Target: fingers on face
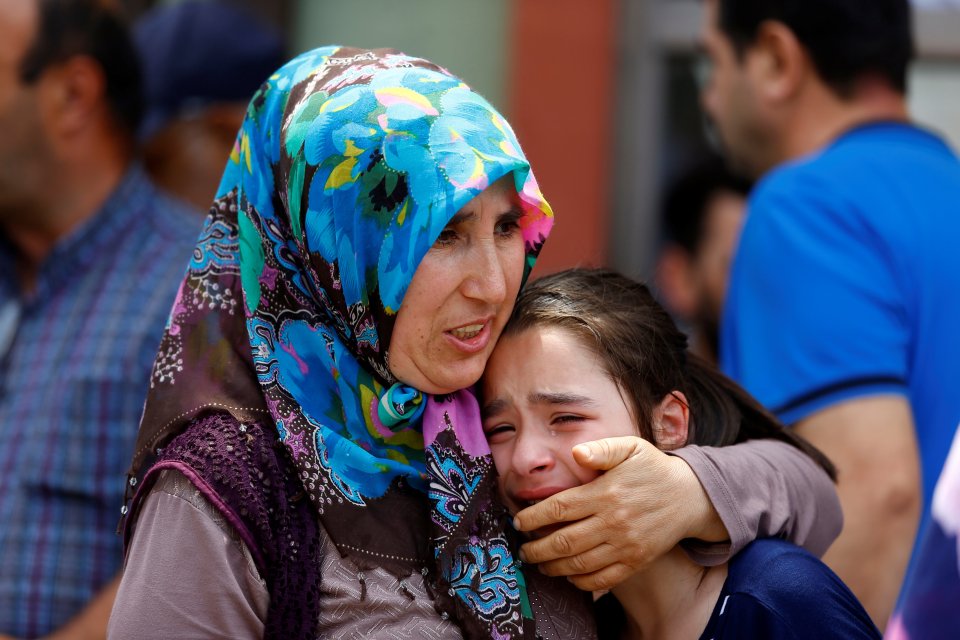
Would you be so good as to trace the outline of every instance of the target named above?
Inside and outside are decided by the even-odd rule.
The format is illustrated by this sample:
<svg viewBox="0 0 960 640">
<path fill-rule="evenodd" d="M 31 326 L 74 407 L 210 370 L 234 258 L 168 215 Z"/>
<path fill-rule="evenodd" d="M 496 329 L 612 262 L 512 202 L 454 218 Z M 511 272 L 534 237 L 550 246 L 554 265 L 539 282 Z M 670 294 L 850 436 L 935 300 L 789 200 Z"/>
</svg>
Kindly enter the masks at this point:
<svg viewBox="0 0 960 640">
<path fill-rule="evenodd" d="M 533 531 L 542 527 L 559 523 L 575 521 L 590 515 L 591 511 L 585 508 L 591 500 L 584 500 L 581 496 L 588 484 L 580 487 L 575 487 L 554 495 L 539 503 L 526 508 L 517 513 L 514 519 L 515 527 L 521 531 Z"/>
<path fill-rule="evenodd" d="M 606 567 L 599 571 L 584 575 L 576 575 L 568 578 L 570 582 L 580 589 L 586 591 L 596 591 L 612 589 L 631 576 L 636 571 L 625 565 L 619 564 L 615 564 Z"/>
<path fill-rule="evenodd" d="M 583 466 L 598 470 L 609 470 L 631 458 L 644 452 L 646 442 L 641 438 L 634 436 L 618 436 L 585 443 L 578 446 L 574 454 L 578 462 Z M 585 453 L 589 452 L 589 455 L 583 455 L 581 451 Z"/>
<path fill-rule="evenodd" d="M 571 524 L 540 539 L 525 543 L 522 548 L 525 562 L 538 563 L 549 562 L 568 558 L 577 554 L 584 553 L 591 549 L 607 542 L 607 537 L 601 524 L 594 519 L 589 519 Z"/>
<path fill-rule="evenodd" d="M 618 552 L 616 548 L 609 544 L 603 543 L 582 553 L 540 564 L 539 569 L 543 574 L 553 576 L 567 576 L 578 577 L 596 573 L 619 563 L 622 558 L 622 552 Z"/>
</svg>

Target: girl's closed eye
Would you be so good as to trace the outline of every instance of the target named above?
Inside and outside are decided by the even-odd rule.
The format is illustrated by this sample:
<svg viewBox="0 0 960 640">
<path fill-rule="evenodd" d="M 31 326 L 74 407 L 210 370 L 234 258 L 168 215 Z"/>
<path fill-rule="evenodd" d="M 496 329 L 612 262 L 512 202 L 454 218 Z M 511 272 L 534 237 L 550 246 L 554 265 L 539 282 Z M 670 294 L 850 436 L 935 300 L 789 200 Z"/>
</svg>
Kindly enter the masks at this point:
<svg viewBox="0 0 960 640">
<path fill-rule="evenodd" d="M 500 442 L 510 437 L 515 432 L 515 428 L 512 424 L 505 423 L 494 425 L 488 428 L 484 428 L 485 435 L 488 441 L 495 442 Z"/>
</svg>

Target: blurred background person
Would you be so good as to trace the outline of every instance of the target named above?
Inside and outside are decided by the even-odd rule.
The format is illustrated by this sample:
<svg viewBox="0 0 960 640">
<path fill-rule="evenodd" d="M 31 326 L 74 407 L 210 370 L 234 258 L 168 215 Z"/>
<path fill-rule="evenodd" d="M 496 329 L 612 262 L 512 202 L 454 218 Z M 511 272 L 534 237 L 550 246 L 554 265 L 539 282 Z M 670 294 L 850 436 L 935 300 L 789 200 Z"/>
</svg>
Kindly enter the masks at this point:
<svg viewBox="0 0 960 640">
<path fill-rule="evenodd" d="M 719 324 L 733 257 L 745 215 L 746 200 L 750 187 L 749 181 L 731 173 L 719 156 L 709 156 L 700 161 L 678 177 L 665 194 L 662 221 L 665 243 L 660 255 L 655 276 L 659 294 L 669 311 L 689 330 L 692 351 L 712 364 L 716 364 Z"/>
<path fill-rule="evenodd" d="M 726 371 L 836 463 L 846 528 L 824 559 L 854 591 L 878 625 L 884 625 L 894 605 L 911 552 L 922 507 L 929 502 L 960 414 L 960 396 L 946 391 L 943 382 L 960 379 L 960 344 L 954 333 L 960 314 L 960 252 L 960 161 L 939 136 L 910 124 L 905 97 L 907 68 L 913 49 L 907 0 L 709 0 L 702 40 L 713 67 L 703 98 L 733 163 L 763 179 L 753 193 L 732 274 L 721 330 L 721 361 Z"/>
<path fill-rule="evenodd" d="M 918 544 L 910 573 L 904 587 L 896 612 L 887 627 L 886 640 L 952 640 L 960 629 L 960 547 L 960 430 L 958 430 L 934 492 L 929 519 Z"/>
<path fill-rule="evenodd" d="M 364 47 L 390 47 L 431 59 L 457 74 L 472 79 L 471 85 L 508 116 L 537 167 L 541 186 L 551 194 L 554 205 L 566 214 L 537 265 L 541 274 L 579 264 L 608 264 L 636 277 L 651 280 L 660 253 L 661 227 L 661 195 L 669 179 L 709 147 L 703 135 L 694 72 L 699 58 L 697 41 L 704 4 L 702 0 L 592 0 L 590 11 L 584 11 L 582 0 L 449 0 L 440 3 L 435 0 L 219 0 L 253 13 L 283 36 L 291 53 L 337 42 Z M 926 0 L 918 4 L 914 24 L 919 59 L 910 69 L 910 110 L 917 120 L 935 126 L 956 144 L 960 141 L 960 122 L 954 107 L 960 89 L 960 4 L 956 0 Z M 178 0 L 118 0 L 136 16 L 179 4 Z M 544 110 L 544 95 L 566 94 Z M 564 146 L 554 144 L 557 130 L 564 130 Z M 568 92 L 570 77 L 577 78 L 577 92 Z M 463 25 L 469 25 L 471 38 L 463 38 Z"/>
<path fill-rule="evenodd" d="M 661 199 L 666 177 L 675 175 L 690 157 L 706 149 L 693 72 L 699 57 L 697 42 L 705 4 L 700 0 L 591 0 L 590 11 L 583 11 L 583 0 L 403 0 L 231 0 L 230 4 L 252 10 L 281 33 L 293 52 L 335 42 L 372 47 L 392 47 L 434 60 L 461 76 L 507 115 L 528 155 L 538 168 L 538 180 L 563 218 L 539 260 L 537 270 L 546 273 L 578 264 L 608 264 L 634 276 L 650 279 L 659 254 Z M 913 20 L 918 57 L 909 74 L 909 108 L 917 120 L 934 126 L 956 145 L 960 140 L 960 122 L 954 106 L 960 91 L 960 13 L 956 0 L 917 0 Z M 177 2 L 158 0 L 118 0 L 134 17 Z M 565 95 L 544 110 L 544 96 Z M 556 131 L 564 131 L 564 147 L 556 145 Z M 568 91 L 571 77 L 576 78 L 578 91 Z M 462 37 L 464 24 L 469 25 L 471 38 Z"/>
<path fill-rule="evenodd" d="M 116 527 L 124 491 L 125 466 L 132 449 L 160 335 L 199 226 L 197 219 L 158 193 L 134 161 L 135 134 L 142 110 L 136 52 L 121 17 L 105 2 L 94 0 L 22 0 L 0 3 L 0 316 L 0 623 L 0 634 L 16 637 L 103 638 L 122 559 Z"/>
<path fill-rule="evenodd" d="M 285 48 L 281 35 L 251 11 L 225 1 L 215 0 L 189 0 L 174 4 L 159 5 L 140 18 L 134 26 L 135 41 L 142 61 L 146 112 L 140 131 L 144 165 L 157 185 L 206 214 L 243 119 L 248 101 L 256 90 L 285 59 Z"/>
</svg>

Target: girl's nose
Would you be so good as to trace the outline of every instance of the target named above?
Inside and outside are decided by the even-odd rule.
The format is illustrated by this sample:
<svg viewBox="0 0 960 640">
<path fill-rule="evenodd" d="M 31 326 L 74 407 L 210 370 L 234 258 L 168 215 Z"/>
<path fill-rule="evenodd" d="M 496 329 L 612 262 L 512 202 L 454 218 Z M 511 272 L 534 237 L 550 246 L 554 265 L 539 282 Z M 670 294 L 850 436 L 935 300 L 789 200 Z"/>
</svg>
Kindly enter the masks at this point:
<svg viewBox="0 0 960 640">
<path fill-rule="evenodd" d="M 553 468 L 556 463 L 556 458 L 550 438 L 546 433 L 532 433 L 522 434 L 518 440 L 514 452 L 514 467 L 520 473 L 526 475 L 547 471 Z"/>
</svg>

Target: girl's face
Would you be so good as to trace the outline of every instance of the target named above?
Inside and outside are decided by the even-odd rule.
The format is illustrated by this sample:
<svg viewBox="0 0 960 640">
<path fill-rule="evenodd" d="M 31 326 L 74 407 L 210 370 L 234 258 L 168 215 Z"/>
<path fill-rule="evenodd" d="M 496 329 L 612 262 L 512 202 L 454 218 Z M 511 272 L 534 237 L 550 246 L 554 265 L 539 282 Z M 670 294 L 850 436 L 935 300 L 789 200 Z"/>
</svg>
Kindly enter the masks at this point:
<svg viewBox="0 0 960 640">
<path fill-rule="evenodd" d="M 570 331 L 555 327 L 533 327 L 518 334 L 512 334 L 501 339 L 491 357 L 483 378 L 483 426 L 498 471 L 501 496 L 511 512 L 515 513 L 560 491 L 589 482 L 600 473 L 579 466 L 573 459 L 572 448 L 577 444 L 603 438 L 638 434 L 637 421 L 619 388 L 608 375 L 599 356 Z"/>
<path fill-rule="evenodd" d="M 478 381 L 512 310 L 520 288 L 525 262 L 525 245 L 519 225 L 522 213 L 511 173 L 494 183 L 469 202 L 453 217 L 417 268 L 400 307 L 391 339 L 389 363 L 392 373 L 400 380 L 426 393 L 448 393 L 471 386 Z"/>
</svg>

